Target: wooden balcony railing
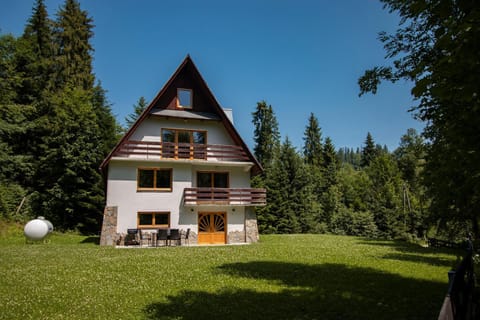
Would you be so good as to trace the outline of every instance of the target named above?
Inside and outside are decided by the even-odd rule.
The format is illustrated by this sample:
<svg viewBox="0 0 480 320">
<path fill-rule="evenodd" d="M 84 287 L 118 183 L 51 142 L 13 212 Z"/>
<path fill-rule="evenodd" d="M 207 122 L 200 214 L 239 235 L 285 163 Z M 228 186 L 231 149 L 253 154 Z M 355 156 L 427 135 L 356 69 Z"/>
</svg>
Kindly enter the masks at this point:
<svg viewBox="0 0 480 320">
<path fill-rule="evenodd" d="M 184 188 L 184 203 L 186 206 L 197 205 L 230 205 L 253 206 L 262 206 L 266 205 L 266 190 L 259 188 Z"/>
<path fill-rule="evenodd" d="M 231 145 L 201 144 L 176 143 L 126 140 L 115 153 L 114 156 L 121 157 L 128 157 L 152 159 L 196 159 L 205 160 L 214 159 L 222 161 L 249 161 L 249 157 L 243 148 L 239 146 Z"/>
</svg>

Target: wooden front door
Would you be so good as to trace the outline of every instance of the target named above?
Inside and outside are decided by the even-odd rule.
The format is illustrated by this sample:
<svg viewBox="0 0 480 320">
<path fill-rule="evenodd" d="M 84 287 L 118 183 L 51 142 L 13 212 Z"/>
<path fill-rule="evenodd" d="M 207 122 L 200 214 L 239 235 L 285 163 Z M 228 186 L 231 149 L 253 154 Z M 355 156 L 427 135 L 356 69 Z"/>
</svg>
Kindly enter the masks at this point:
<svg viewBox="0 0 480 320">
<path fill-rule="evenodd" d="M 198 244 L 226 244 L 226 212 L 216 212 L 214 213 L 199 213 L 198 220 Z"/>
</svg>

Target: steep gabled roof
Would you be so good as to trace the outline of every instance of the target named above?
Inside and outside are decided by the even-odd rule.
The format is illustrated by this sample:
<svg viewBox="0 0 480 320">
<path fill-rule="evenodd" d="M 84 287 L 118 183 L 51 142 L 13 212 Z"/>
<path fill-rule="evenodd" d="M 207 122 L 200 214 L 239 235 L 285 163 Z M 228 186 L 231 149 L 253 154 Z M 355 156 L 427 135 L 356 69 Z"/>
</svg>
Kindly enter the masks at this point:
<svg viewBox="0 0 480 320">
<path fill-rule="evenodd" d="M 220 120 L 223 124 L 226 130 L 236 145 L 241 146 L 247 154 L 250 160 L 255 165 L 252 169 L 252 174 L 258 174 L 263 170 L 261 166 L 239 134 L 217 101 L 189 55 L 188 54 L 181 64 L 159 92 L 142 113 L 100 165 L 100 170 L 105 174 L 106 169 L 110 160 L 115 152 L 119 149 L 122 144 L 129 139 L 141 123 L 149 116 L 175 116 L 179 117 L 216 120 Z M 185 85 L 185 81 L 193 83 L 196 87 L 194 94 L 194 99 L 200 100 L 199 106 L 199 110 L 193 111 L 188 111 L 172 110 L 172 93 L 175 100 L 176 98 L 176 89 Z"/>
</svg>

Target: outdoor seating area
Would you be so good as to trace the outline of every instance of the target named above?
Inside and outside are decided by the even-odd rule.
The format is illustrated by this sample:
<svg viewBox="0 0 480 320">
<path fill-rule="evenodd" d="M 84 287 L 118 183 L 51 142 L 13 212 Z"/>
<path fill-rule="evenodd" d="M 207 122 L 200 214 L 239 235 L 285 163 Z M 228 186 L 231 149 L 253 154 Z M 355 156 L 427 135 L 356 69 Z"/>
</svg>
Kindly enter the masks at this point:
<svg viewBox="0 0 480 320">
<path fill-rule="evenodd" d="M 155 230 L 128 229 L 124 239 L 123 238 L 123 243 L 125 247 L 133 246 L 140 247 L 156 247 L 179 246 L 183 244 L 189 245 L 189 240 L 190 228 L 183 230 L 171 228 L 162 228 Z"/>
</svg>

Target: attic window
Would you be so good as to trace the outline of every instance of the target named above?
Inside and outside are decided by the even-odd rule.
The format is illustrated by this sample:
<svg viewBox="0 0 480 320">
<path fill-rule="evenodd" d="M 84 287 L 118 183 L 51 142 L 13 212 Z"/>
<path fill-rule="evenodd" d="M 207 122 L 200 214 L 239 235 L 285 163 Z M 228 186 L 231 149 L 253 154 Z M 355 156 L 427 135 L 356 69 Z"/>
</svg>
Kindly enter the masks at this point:
<svg viewBox="0 0 480 320">
<path fill-rule="evenodd" d="M 177 89 L 177 99 L 178 107 L 181 108 L 186 108 L 190 109 L 192 108 L 193 100 L 193 91 L 189 89 L 184 89 L 181 88 Z"/>
</svg>

